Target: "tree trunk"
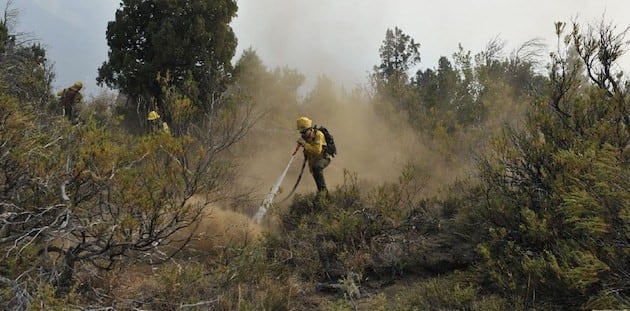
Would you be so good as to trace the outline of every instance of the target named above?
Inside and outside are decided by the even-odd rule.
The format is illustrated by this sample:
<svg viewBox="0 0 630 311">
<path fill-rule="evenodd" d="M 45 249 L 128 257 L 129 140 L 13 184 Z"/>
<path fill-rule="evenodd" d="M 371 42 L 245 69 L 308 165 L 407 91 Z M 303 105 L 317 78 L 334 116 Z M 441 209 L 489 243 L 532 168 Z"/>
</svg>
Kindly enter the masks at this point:
<svg viewBox="0 0 630 311">
<path fill-rule="evenodd" d="M 61 268 L 61 272 L 57 280 L 55 280 L 56 294 L 58 296 L 64 296 L 69 293 L 71 288 L 73 284 L 73 280 L 74 272 L 75 265 L 80 248 L 78 247 L 73 248 L 65 253 L 63 264 Z"/>
</svg>

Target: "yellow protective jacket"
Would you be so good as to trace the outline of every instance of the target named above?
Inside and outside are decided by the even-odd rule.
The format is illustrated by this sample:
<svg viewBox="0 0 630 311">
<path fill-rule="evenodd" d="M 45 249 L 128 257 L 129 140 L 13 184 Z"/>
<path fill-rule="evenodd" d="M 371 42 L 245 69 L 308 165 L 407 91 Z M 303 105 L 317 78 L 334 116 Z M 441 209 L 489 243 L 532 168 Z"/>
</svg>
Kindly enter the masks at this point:
<svg viewBox="0 0 630 311">
<path fill-rule="evenodd" d="M 309 166 L 311 166 L 316 162 L 321 159 L 325 157 L 324 146 L 326 146 L 326 142 L 324 134 L 320 130 L 315 130 L 313 134 L 309 138 L 305 139 L 305 143 L 303 145 L 304 150 L 303 151 L 305 157 L 309 163 Z"/>
</svg>

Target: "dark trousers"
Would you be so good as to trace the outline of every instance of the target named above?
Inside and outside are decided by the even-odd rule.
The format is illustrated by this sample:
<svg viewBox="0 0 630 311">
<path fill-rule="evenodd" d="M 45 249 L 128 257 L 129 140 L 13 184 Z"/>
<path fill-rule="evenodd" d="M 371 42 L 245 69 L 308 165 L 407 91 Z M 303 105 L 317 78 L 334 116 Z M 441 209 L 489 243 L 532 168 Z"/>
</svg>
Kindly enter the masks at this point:
<svg viewBox="0 0 630 311">
<path fill-rule="evenodd" d="M 323 171 L 330 163 L 330 158 L 324 158 L 317 161 L 311 165 L 311 171 L 315 181 L 317 188 L 318 192 L 322 192 L 323 191 L 327 192 L 328 190 L 327 189 Z"/>
<path fill-rule="evenodd" d="M 64 106 L 64 115 L 67 117 L 69 121 L 73 121 L 74 117 L 73 113 L 74 115 L 73 107 L 70 105 L 66 106 Z"/>
</svg>

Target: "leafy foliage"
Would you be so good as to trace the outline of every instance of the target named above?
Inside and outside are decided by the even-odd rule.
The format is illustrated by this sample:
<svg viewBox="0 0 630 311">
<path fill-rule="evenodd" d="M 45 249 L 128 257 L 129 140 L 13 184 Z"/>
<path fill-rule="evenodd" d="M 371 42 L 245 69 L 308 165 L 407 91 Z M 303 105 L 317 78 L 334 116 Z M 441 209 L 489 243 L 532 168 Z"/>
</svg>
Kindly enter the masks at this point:
<svg viewBox="0 0 630 311">
<path fill-rule="evenodd" d="M 10 94 L 16 97 L 20 100 L 38 105 L 42 107 L 50 103 L 51 95 L 51 83 L 55 76 L 51 66 L 46 57 L 46 50 L 38 43 L 33 43 L 21 34 L 16 34 L 11 27 L 12 23 L 12 19 L 16 18 L 16 13 L 10 7 L 10 1 L 5 9 L 4 19 L 0 19 L 0 93 L 5 94 Z"/>
<path fill-rule="evenodd" d="M 440 219 L 441 203 L 420 200 L 417 196 L 422 189 L 411 169 L 397 183 L 376 187 L 363 196 L 356 183 L 356 177 L 347 172 L 346 183 L 333 193 L 330 200 L 314 196 L 309 196 L 296 198 L 289 210 L 281 214 L 283 238 L 270 240 L 273 244 L 272 249 L 282 248 L 293 254 L 289 263 L 293 264 L 305 278 L 320 281 L 336 281 L 354 273 L 366 277 L 385 278 L 413 271 L 427 270 L 434 271 L 441 270 L 445 271 L 470 264 L 472 257 L 461 254 L 460 259 L 448 254 L 446 244 L 467 242 L 454 238 L 450 240 L 442 234 L 453 228 L 451 222 Z M 430 252 L 433 256 L 425 256 Z"/>
<path fill-rule="evenodd" d="M 503 288 L 521 298 L 530 306 L 542 305 L 569 306 L 582 308 L 605 307 L 623 307 L 628 305 L 628 245 L 630 193 L 628 162 L 623 159 L 623 153 L 630 138 L 625 118 L 628 100 L 625 88 L 613 87 L 623 84 L 612 71 L 621 41 L 611 40 L 611 28 L 605 27 L 599 29 L 599 36 L 583 34 L 575 23 L 573 31 L 565 40 L 569 46 L 555 54 L 550 77 L 550 93 L 531 112 L 524 130 L 508 130 L 496 142 L 495 155 L 482 164 L 482 176 L 487 197 L 478 213 L 488 222 L 489 240 L 479 244 L 480 253 L 487 259 L 488 275 Z M 584 68 L 591 83 L 581 76 Z M 593 58 L 592 48 L 598 49 L 597 58 Z M 608 302 L 607 306 L 595 302 L 601 299 Z M 562 25 L 558 25 L 558 36 L 562 35 Z M 611 303 L 611 292 L 615 298 Z"/>
<path fill-rule="evenodd" d="M 393 106 L 383 105 L 378 106 L 386 115 L 393 112 L 388 110 L 399 111 L 401 110 L 413 113 L 416 107 L 414 104 L 416 96 L 414 89 L 409 85 L 409 72 L 420 60 L 419 44 L 410 36 L 405 33 L 400 28 L 396 27 L 393 29 L 387 29 L 384 41 L 379 49 L 379 54 L 381 59 L 381 63 L 373 68 L 373 72 L 370 77 L 370 81 L 374 90 L 377 98 L 376 102 L 391 103 Z"/>
<path fill-rule="evenodd" d="M 381 64 L 375 67 L 375 78 L 379 81 L 386 83 L 397 83 L 406 82 L 408 77 L 407 73 L 412 67 L 420 61 L 420 55 L 419 50 L 420 44 L 415 42 L 413 38 L 406 34 L 396 26 L 393 30 L 389 29 L 386 31 L 385 38 L 382 45 L 379 50 L 379 54 L 381 58 Z"/>
<path fill-rule="evenodd" d="M 502 59 L 503 42 L 492 40 L 484 51 L 472 56 L 470 51 L 465 51 L 461 45 L 459 51 L 453 54 L 453 61 L 445 57 L 440 57 L 437 69 L 418 70 L 414 82 L 420 96 L 420 100 L 410 116 L 412 123 L 420 129 L 430 131 L 443 126 L 449 134 L 464 128 L 469 129 L 484 125 L 496 131 L 496 123 L 508 122 L 508 115 L 519 114 L 522 109 L 517 104 L 543 92 L 544 79 L 535 72 L 540 47 L 537 41 L 525 42 L 511 57 Z"/>
<path fill-rule="evenodd" d="M 558 50 L 553 53 L 548 77 L 537 75 L 538 42 L 529 41 L 507 58 L 502 56 L 503 43 L 495 39 L 478 55 L 460 48 L 451 58 L 441 57 L 436 68 L 409 73 L 420 61 L 419 44 L 399 29 L 388 30 L 371 81 L 373 94 L 367 94 L 387 119 L 403 113 L 429 146 L 452 165 L 480 156 L 479 169 L 470 178 L 444 186 L 445 191 L 432 198 L 426 188 L 432 177 L 416 164 L 431 161 L 422 155 L 403 170 L 398 180 L 367 187 L 359 181 L 358 175 L 345 171 L 345 181 L 327 196 L 298 195 L 289 206 L 276 209 L 277 225 L 258 240 L 245 233 L 241 239 L 215 233 L 229 224 L 198 227 L 212 215 L 209 205 L 235 192 L 233 155 L 250 146 L 269 152 L 269 135 L 278 138 L 294 126 L 284 115 L 301 112 L 340 113 L 336 105 L 365 95 L 356 90 L 351 98 L 339 97 L 331 80 L 321 75 L 314 90 L 302 102 L 297 93 L 305 77 L 287 66 L 268 70 L 253 49 L 246 50 L 236 64 L 232 81 L 227 78 L 236 41 L 228 25 L 237 10 L 234 1 L 124 1 L 107 31 L 112 58 L 100 68 L 99 81 L 118 88 L 143 110 L 157 104 L 163 116 L 173 122 L 176 135 L 157 134 L 134 136 L 115 110 L 112 98 L 99 97 L 84 108 L 83 122 L 72 126 L 62 118 L 47 114 L 54 103 L 49 92 L 51 73 L 42 47 L 13 43 L 9 22 L 0 23 L 1 71 L 0 94 L 0 298 L 15 309 L 118 308 L 243 310 L 348 309 L 393 310 L 444 309 L 486 310 L 627 308 L 630 300 L 628 277 L 630 217 L 628 83 L 614 64 L 625 50 L 624 31 L 617 35 L 609 24 L 583 32 L 577 23 L 566 37 L 563 23 L 557 23 Z M 488 136 L 501 128 L 490 150 L 483 149 Z M 247 198 L 240 197 L 233 209 L 246 212 Z M 128 112 L 137 109 L 127 102 L 121 108 Z M 514 123 L 527 109 L 525 123 Z M 233 145 L 246 137 L 247 147 Z M 254 128 L 252 120 L 265 115 Z"/>
<path fill-rule="evenodd" d="M 39 284 L 22 283 L 18 280 L 37 280 L 51 282 L 58 290 L 67 291 L 73 286 L 75 269 L 87 264 L 100 269 L 110 269 L 122 258 L 135 258 L 150 263 L 160 262 L 170 257 L 186 244 L 191 236 L 178 234 L 181 230 L 196 225 L 205 206 L 220 197 L 210 195 L 223 188 L 228 175 L 229 164 L 217 158 L 217 154 L 233 140 L 233 136 L 215 136 L 212 144 L 201 144 L 191 136 L 176 138 L 163 134 L 138 137 L 128 136 L 114 128 L 109 128 L 90 122 L 79 127 L 70 127 L 62 120 L 57 119 L 56 127 L 37 129 L 38 117 L 18 107 L 15 100 L 8 99 L 2 101 L 2 170 L 1 221 L 2 229 L 3 269 L 10 283 L 16 282 L 14 290 L 30 291 Z M 231 127 L 224 127 L 225 133 L 233 133 Z M 222 143 L 219 138 L 228 140 Z"/>
<path fill-rule="evenodd" d="M 396 294 L 397 300 L 396 310 L 425 310 L 429 309 L 448 310 L 504 310 L 508 309 L 515 310 L 523 310 L 522 306 L 511 304 L 501 297 L 489 295 L 483 295 L 475 282 L 469 282 L 475 277 L 462 273 L 456 273 L 443 277 L 436 277 L 404 289 Z"/>
<path fill-rule="evenodd" d="M 228 75 L 232 69 L 231 62 L 236 46 L 236 39 L 229 23 L 236 14 L 237 8 L 236 2 L 231 0 L 217 1 L 177 1 L 163 0 L 155 1 L 133 0 L 123 0 L 117 12 L 115 21 L 109 23 L 107 31 L 107 40 L 110 47 L 109 60 L 100 67 L 97 81 L 119 90 L 133 99 L 144 98 L 157 100 L 158 107 L 163 109 L 162 104 L 165 95 L 157 77 L 167 77 L 167 84 L 176 87 L 178 92 L 191 99 L 196 107 L 202 111 L 210 111 L 214 102 L 225 89 Z M 144 109 L 152 108 L 146 102 Z"/>
</svg>

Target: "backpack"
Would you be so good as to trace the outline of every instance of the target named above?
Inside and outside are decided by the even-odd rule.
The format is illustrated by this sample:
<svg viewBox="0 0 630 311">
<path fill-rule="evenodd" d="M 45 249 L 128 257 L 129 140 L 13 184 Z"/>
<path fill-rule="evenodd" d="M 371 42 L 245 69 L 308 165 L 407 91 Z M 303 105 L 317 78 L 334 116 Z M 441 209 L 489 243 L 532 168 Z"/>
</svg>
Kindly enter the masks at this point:
<svg viewBox="0 0 630 311">
<path fill-rule="evenodd" d="M 333 136 L 330 133 L 325 127 L 315 125 L 314 128 L 322 132 L 324 135 L 326 141 L 325 152 L 329 154 L 331 157 L 335 157 L 337 153 L 337 151 Z"/>
<path fill-rule="evenodd" d="M 67 88 L 63 93 L 60 99 L 61 104 L 65 107 L 68 107 L 72 105 L 74 101 L 76 94 L 77 96 L 78 91 L 71 88 Z"/>
</svg>

